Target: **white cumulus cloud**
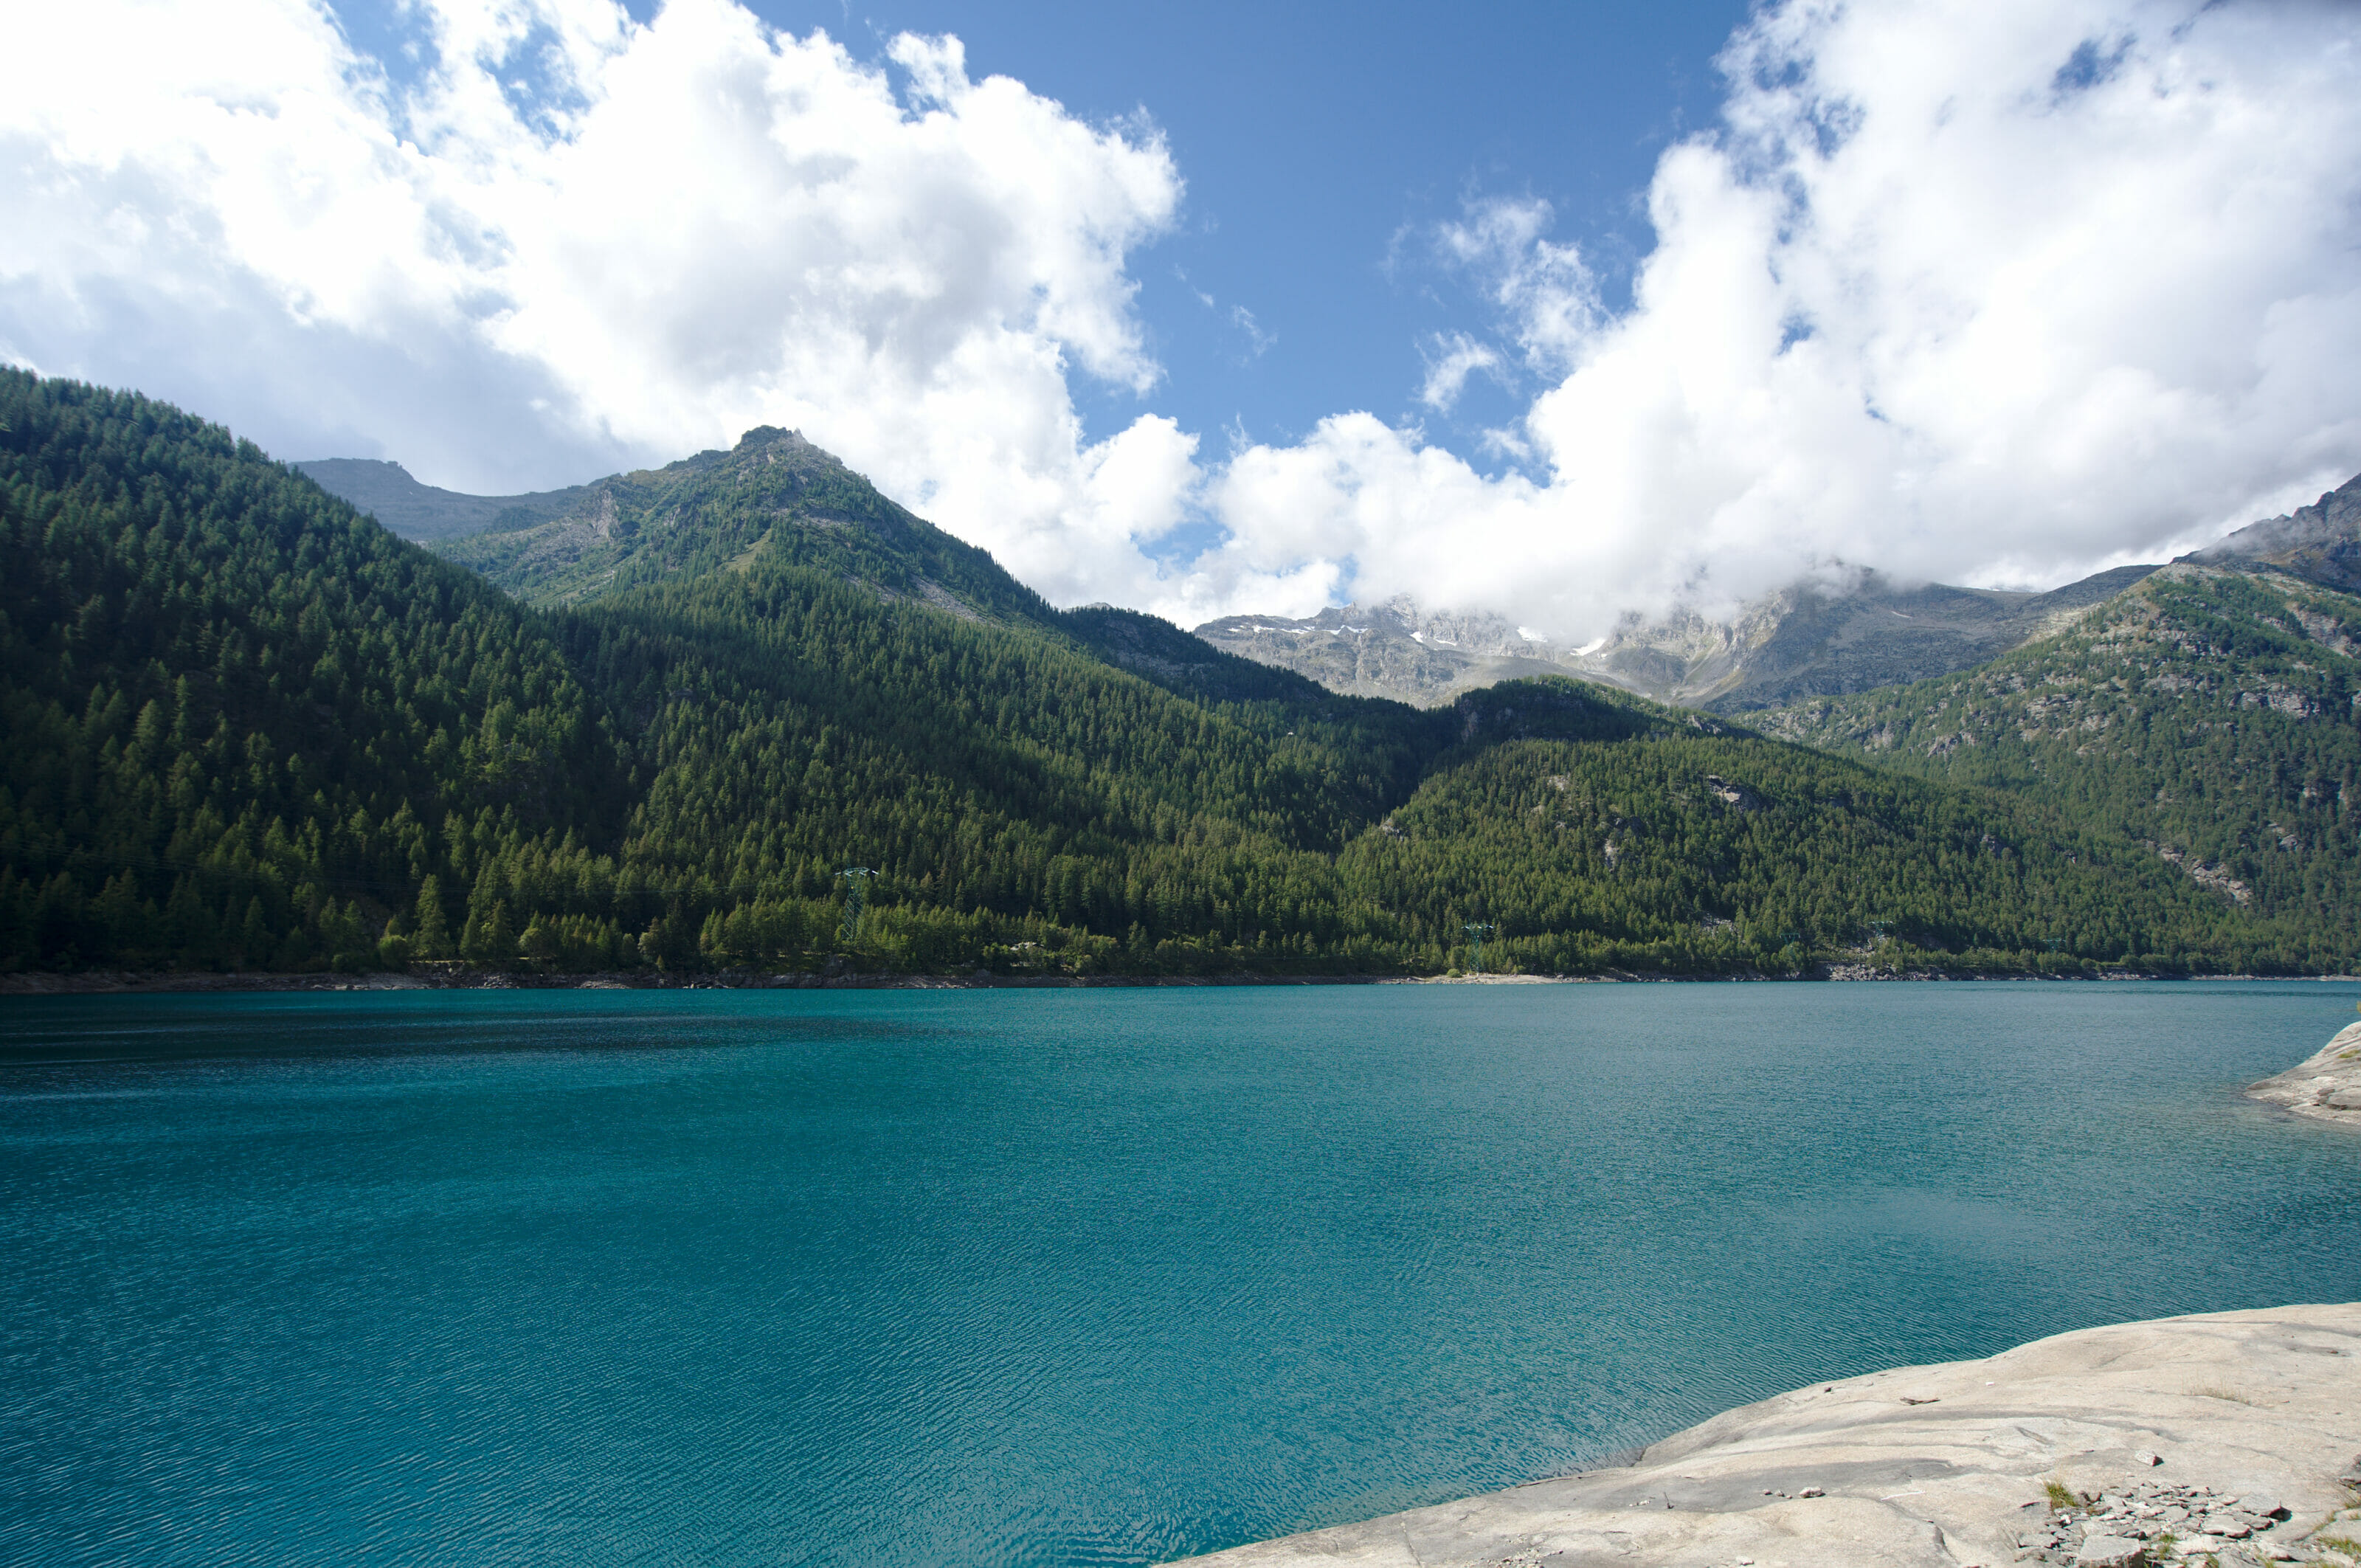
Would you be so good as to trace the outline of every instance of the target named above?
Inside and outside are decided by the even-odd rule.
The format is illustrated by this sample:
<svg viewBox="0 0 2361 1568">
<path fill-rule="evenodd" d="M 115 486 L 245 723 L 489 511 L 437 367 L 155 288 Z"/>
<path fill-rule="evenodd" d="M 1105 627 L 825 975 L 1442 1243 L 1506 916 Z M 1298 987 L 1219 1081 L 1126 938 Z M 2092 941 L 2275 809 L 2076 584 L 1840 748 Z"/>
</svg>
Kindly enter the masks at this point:
<svg viewBox="0 0 2361 1568">
<path fill-rule="evenodd" d="M 1355 414 L 1329 420 L 1301 444 L 1241 453 L 1217 491 L 1233 561 L 1260 570 L 1351 562 L 1350 592 L 1489 606 L 1568 638 L 1593 635 L 1620 609 L 1722 605 L 1844 562 L 1924 578 L 2035 584 L 2189 543 L 2338 482 L 2361 462 L 2361 11 L 2330 4 L 2146 4 L 2107 0 L 1795 0 L 1762 12 L 1727 48 L 1725 126 L 1664 154 L 1648 196 L 1657 242 L 1640 268 L 1628 311 L 1606 313 L 1578 254 L 1546 240 L 1549 214 L 1533 203 L 1480 205 L 1439 236 L 1445 251 L 1486 279 L 1506 337 L 1535 368 L 1561 368 L 1501 444 L 1529 456 L 1533 476 L 1488 479 L 1409 430 Z M 1431 360 L 1428 402 L 1442 405 L 1477 362 L 1468 348 Z"/>
</svg>

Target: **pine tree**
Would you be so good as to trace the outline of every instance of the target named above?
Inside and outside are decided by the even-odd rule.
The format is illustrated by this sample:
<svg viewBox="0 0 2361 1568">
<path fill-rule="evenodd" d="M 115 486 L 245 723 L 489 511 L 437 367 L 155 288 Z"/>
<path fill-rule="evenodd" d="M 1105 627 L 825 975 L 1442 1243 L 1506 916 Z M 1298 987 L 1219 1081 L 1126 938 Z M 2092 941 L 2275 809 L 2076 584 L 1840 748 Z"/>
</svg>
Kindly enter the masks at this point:
<svg viewBox="0 0 2361 1568">
<path fill-rule="evenodd" d="M 432 959 L 446 959 L 450 956 L 451 945 L 444 907 L 440 879 L 430 872 L 423 881 L 416 903 L 415 929 L 412 943 L 415 951 L 423 958 Z"/>
</svg>

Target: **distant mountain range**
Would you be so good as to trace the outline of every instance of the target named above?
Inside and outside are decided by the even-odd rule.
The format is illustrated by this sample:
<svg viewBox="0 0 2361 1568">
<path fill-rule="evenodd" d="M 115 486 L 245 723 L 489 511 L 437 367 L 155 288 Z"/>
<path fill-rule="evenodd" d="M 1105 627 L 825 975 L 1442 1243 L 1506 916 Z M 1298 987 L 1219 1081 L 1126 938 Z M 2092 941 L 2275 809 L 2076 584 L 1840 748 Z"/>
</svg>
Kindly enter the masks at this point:
<svg viewBox="0 0 2361 1568">
<path fill-rule="evenodd" d="M 1489 614 L 1428 614 L 1408 598 L 1328 610 L 1307 620 L 1241 615 L 1202 624 L 1196 633 L 1217 647 L 1306 674 L 1334 690 L 1431 706 L 1450 701 L 1464 690 L 1543 673 L 1578 674 L 1660 700 L 1730 715 L 1779 707 L 1808 696 L 1835 694 L 1925 678 L 1983 661 L 2056 629 L 2082 610 L 2131 587 L 2156 566 L 2121 567 L 2043 594 L 1942 587 L 1899 587 L 1872 571 L 1845 593 L 1802 586 L 1772 595 L 1727 622 L 1684 611 L 1651 623 L 1632 618 L 1595 644 L 1567 649 Z"/>
<path fill-rule="evenodd" d="M 2063 629 L 2081 614 L 2134 587 L 2158 566 L 2122 566 L 2041 594 L 1895 583 L 1872 570 L 1842 592 L 1807 585 L 1775 592 L 1726 621 L 1682 611 L 1651 622 L 1631 617 L 1601 641 L 1583 648 L 1564 647 L 1492 614 L 1428 612 L 1409 598 L 1334 609 L 1304 620 L 1253 615 L 1224 618 L 1197 627 L 1197 635 L 1229 652 L 1301 673 L 1334 691 L 1433 706 L 1468 689 L 1542 673 L 1576 674 L 1664 701 L 1733 716 L 1933 677 L 1975 665 Z M 2361 476 L 2309 507 L 2246 527 L 2183 560 L 2196 564 L 2268 565 L 2342 591 L 2361 591 Z"/>
<path fill-rule="evenodd" d="M 422 543 L 460 538 L 497 526 L 515 526 L 555 516 L 577 504 L 591 487 L 580 486 L 554 491 L 494 497 L 470 495 L 421 484 L 397 462 L 335 457 L 291 464 L 328 491 L 370 515 L 397 535 Z"/>
<path fill-rule="evenodd" d="M 1589 646 L 1566 647 L 1488 612 L 1428 610 L 1408 598 L 1329 609 L 1305 620 L 1241 614 L 1198 625 L 1193 636 L 1224 653 L 1300 674 L 1335 693 L 1436 707 L 1498 682 L 1554 674 L 1599 681 L 1655 700 L 1731 716 L 1786 707 L 1801 701 L 1910 684 L 1970 668 L 2060 630 L 2160 568 L 2144 564 L 2113 569 L 2043 593 L 1897 584 L 1873 570 L 1860 573 L 1848 589 L 1800 585 L 1769 595 L 1726 621 L 1683 610 L 1650 622 L 1634 616 Z M 296 465 L 332 493 L 538 603 L 569 602 L 589 592 L 685 568 L 679 542 L 664 543 L 666 486 L 724 457 L 716 451 L 660 469 L 529 496 L 475 497 L 420 485 L 396 464 L 339 458 Z M 2275 567 L 2341 591 L 2361 591 L 2361 476 L 2307 508 L 2245 527 L 2183 562 Z M 774 433 L 831 496 L 840 490 L 853 510 L 835 519 L 807 505 L 795 517 L 823 529 L 857 517 L 895 529 L 926 528 L 933 553 L 966 548 L 885 500 L 843 466 L 791 433 Z M 1131 655 L 1170 665 L 1204 662 L 1170 639 L 1133 628 L 1132 641 L 1155 641 L 1161 652 Z M 920 573 L 906 589 L 956 605 L 958 595 Z"/>
</svg>

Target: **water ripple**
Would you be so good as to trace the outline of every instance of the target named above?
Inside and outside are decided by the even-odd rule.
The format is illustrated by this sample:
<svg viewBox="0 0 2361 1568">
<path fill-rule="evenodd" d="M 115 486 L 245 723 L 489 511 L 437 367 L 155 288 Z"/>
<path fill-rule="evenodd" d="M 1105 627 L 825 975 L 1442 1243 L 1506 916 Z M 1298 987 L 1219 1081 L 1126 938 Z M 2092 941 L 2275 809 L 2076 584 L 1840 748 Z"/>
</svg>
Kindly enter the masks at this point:
<svg viewBox="0 0 2361 1568">
<path fill-rule="evenodd" d="M 2312 1051 L 2353 1006 L 2354 986 L 2255 985 L 1565 988 L 1023 993 L 475 993 L 11 1001 L 0 1071 L 0 1563 L 943 1564 L 1059 1568 L 1140 1563 L 1565 1471 L 1776 1388 L 1883 1365 L 1979 1354 L 2032 1336 L 2125 1317 L 2361 1295 L 2361 1142 L 2255 1110 L 2234 1089 Z"/>
</svg>

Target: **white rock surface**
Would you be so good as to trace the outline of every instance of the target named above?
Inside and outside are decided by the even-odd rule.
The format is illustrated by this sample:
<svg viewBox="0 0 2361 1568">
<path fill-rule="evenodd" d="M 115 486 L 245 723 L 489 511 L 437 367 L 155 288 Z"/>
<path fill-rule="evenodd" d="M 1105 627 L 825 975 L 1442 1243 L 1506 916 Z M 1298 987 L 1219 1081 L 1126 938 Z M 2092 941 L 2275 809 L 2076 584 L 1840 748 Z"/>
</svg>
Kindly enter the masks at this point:
<svg viewBox="0 0 2361 1568">
<path fill-rule="evenodd" d="M 2245 1091 L 2249 1097 L 2284 1107 L 2299 1114 L 2361 1127 L 2361 1022 L 2344 1028 L 2316 1055 L 2293 1069 L 2255 1083 Z"/>
<path fill-rule="evenodd" d="M 1648 1449 L 1634 1465 L 1532 1483 L 1508 1491 L 1244 1547 L 1192 1561 L 1204 1568 L 1452 1568 L 1510 1564 L 1544 1568 L 1709 1568 L 1750 1558 L 1767 1568 L 2001 1568 L 2017 1559 L 2019 1540 L 2050 1524 L 2048 1482 L 2091 1498 L 2169 1482 L 2231 1498 L 2267 1495 L 2293 1514 L 2241 1551 L 2300 1538 L 2353 1502 L 2361 1441 L 2361 1302 L 2197 1316 L 2080 1331 L 2024 1345 L 1987 1360 L 1896 1369 L 1810 1387 L 1723 1414 Z"/>
<path fill-rule="evenodd" d="M 2077 1568 L 2136 1568 L 2145 1562 L 2147 1554 L 2146 1542 L 2140 1540 L 2109 1536 L 2097 1536 L 2085 1541 L 2074 1559 Z"/>
</svg>

